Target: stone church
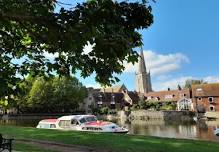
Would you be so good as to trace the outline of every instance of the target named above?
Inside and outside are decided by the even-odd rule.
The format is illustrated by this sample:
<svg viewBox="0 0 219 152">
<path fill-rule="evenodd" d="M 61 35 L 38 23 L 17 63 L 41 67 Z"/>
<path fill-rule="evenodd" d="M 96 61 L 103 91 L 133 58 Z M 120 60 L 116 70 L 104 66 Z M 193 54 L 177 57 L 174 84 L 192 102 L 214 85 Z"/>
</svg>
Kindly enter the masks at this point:
<svg viewBox="0 0 219 152">
<path fill-rule="evenodd" d="M 150 72 L 147 72 L 144 56 L 143 51 L 143 49 L 141 49 L 140 57 L 139 58 L 138 69 L 136 73 L 136 92 L 140 94 L 144 94 L 152 91 L 151 79 Z"/>
</svg>

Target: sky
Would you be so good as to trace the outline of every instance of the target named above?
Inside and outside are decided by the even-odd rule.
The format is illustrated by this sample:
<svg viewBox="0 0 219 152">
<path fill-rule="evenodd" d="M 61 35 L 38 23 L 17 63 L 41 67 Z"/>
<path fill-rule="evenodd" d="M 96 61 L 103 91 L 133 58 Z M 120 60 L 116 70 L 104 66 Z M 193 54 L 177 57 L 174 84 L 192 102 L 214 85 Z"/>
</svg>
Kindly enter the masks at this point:
<svg viewBox="0 0 219 152">
<path fill-rule="evenodd" d="M 200 0 L 157 0 L 157 3 L 152 3 L 152 13 L 154 16 L 154 22 L 150 28 L 145 30 L 139 31 L 142 35 L 144 47 L 143 47 L 147 70 L 147 71 L 151 71 L 152 87 L 154 91 L 165 90 L 169 87 L 173 90 L 179 83 L 182 87 L 187 79 L 201 79 L 210 83 L 219 82 L 219 8 L 218 10 L 219 0 L 210 0 L 206 1 Z M 130 90 L 135 90 L 135 72 L 137 69 L 137 65 L 125 64 L 126 69 L 119 77 L 121 81 L 117 84 L 123 84 Z M 94 75 L 91 76 L 85 79 L 81 78 L 79 72 L 75 75 L 82 83 L 88 87 L 92 87 L 96 88 L 101 86 L 95 81 Z M 72 4 L 83 2 L 83 0 L 61 0 L 65 3 L 74 3 Z M 89 50 L 92 46 L 86 46 L 85 50 Z M 140 47 L 136 49 L 140 51 Z"/>
</svg>

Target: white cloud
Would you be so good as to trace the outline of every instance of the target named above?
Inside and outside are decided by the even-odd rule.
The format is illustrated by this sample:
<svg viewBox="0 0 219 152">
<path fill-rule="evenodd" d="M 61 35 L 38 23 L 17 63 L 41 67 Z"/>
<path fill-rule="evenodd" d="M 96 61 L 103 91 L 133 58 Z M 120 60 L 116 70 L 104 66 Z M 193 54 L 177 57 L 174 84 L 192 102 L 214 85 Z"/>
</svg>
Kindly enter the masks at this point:
<svg viewBox="0 0 219 152">
<path fill-rule="evenodd" d="M 91 87 L 97 89 L 98 88 L 102 88 L 99 83 L 89 83 L 91 84 L 86 83 L 85 85 L 87 88 Z"/>
<path fill-rule="evenodd" d="M 172 72 L 177 70 L 180 69 L 183 63 L 189 63 L 189 60 L 187 56 L 181 53 L 167 54 L 159 54 L 153 51 L 149 50 L 145 51 L 144 50 L 144 55 L 147 68 L 147 70 L 150 70 L 152 75 L 160 75 Z M 129 72 L 133 73 L 137 71 L 138 66 L 137 62 L 134 66 L 130 63 L 129 63 L 125 65 L 125 71 L 123 72 Z"/>
<path fill-rule="evenodd" d="M 83 53 L 81 53 L 87 55 L 88 54 L 92 51 L 94 46 L 96 45 L 94 44 L 91 45 L 89 41 L 87 43 L 83 48 Z"/>
<path fill-rule="evenodd" d="M 219 76 L 208 76 L 204 78 L 203 77 L 203 81 L 210 83 L 219 82 Z"/>
<path fill-rule="evenodd" d="M 166 81 L 160 81 L 153 83 L 153 89 L 154 91 L 167 90 L 167 88 L 174 89 L 176 89 L 178 85 L 182 86 L 182 88 L 185 84 L 186 80 L 191 79 L 199 80 L 203 80 L 204 82 L 211 83 L 219 83 L 219 76 L 207 76 L 202 78 L 198 77 L 186 76 L 182 76 L 184 77 L 179 77 L 174 79 L 170 79 Z"/>
<path fill-rule="evenodd" d="M 170 79 L 166 81 L 160 81 L 153 84 L 152 83 L 153 90 L 158 91 L 163 90 L 167 90 L 167 88 L 174 89 L 176 89 L 178 85 L 183 86 L 185 85 L 185 81 L 189 79 L 198 79 L 190 76 L 185 76 L 183 77 L 176 78 L 174 79 Z"/>
</svg>

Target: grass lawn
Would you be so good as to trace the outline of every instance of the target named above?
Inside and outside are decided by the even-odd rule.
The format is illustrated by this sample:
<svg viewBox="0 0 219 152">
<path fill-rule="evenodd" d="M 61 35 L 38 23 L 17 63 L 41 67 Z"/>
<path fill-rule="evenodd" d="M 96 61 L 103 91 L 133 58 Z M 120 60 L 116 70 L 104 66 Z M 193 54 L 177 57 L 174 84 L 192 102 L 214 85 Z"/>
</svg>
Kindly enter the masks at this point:
<svg viewBox="0 0 219 152">
<path fill-rule="evenodd" d="M 40 147 L 36 146 L 34 146 L 26 144 L 16 143 L 17 142 L 13 143 L 13 150 L 14 150 L 22 152 L 55 152 L 50 150 L 45 150 Z"/>
<path fill-rule="evenodd" d="M 2 133 L 4 137 L 11 137 L 17 139 L 35 139 L 53 141 L 62 143 L 67 144 L 80 145 L 94 147 L 112 150 L 118 152 L 219 152 L 219 143 L 215 142 L 177 139 L 163 138 L 144 136 L 132 135 L 116 134 L 98 133 L 80 132 L 70 131 L 50 130 L 31 128 L 26 127 L 4 126 L 0 126 L 0 133 Z"/>
</svg>

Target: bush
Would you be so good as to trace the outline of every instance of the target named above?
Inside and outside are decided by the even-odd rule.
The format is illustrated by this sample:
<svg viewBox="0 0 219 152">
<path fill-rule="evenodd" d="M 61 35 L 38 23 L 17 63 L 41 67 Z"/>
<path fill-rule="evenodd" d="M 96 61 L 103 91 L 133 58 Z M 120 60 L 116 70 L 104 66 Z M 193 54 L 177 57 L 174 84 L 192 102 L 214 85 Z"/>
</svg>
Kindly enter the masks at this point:
<svg viewBox="0 0 219 152">
<path fill-rule="evenodd" d="M 160 103 L 153 100 L 149 101 L 151 100 L 147 101 L 142 101 L 139 103 L 140 109 L 142 109 L 149 110 L 147 109 L 156 110 L 160 110 L 161 105 L 160 104 Z"/>
<path fill-rule="evenodd" d="M 108 107 L 104 107 L 100 109 L 99 112 L 101 114 L 108 114 L 109 110 L 109 108 Z"/>
<path fill-rule="evenodd" d="M 171 102 L 166 102 L 162 105 L 161 110 L 176 110 L 176 107 L 177 105 Z"/>
<path fill-rule="evenodd" d="M 140 109 L 140 106 L 137 104 L 133 104 L 131 108 L 131 110 L 136 110 Z"/>
</svg>

